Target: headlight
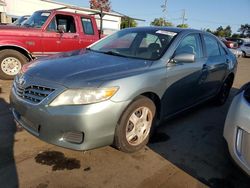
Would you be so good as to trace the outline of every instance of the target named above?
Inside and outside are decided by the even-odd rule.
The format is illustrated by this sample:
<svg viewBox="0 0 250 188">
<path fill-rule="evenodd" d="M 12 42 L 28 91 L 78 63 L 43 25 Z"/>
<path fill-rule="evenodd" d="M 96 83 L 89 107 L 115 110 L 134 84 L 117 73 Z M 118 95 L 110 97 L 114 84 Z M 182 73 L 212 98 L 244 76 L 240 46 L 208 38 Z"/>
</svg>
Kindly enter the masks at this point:
<svg viewBox="0 0 250 188">
<path fill-rule="evenodd" d="M 118 89 L 118 87 L 112 87 L 110 88 L 106 88 L 86 89 L 71 89 L 67 90 L 55 98 L 55 100 L 51 102 L 50 106 L 72 105 L 80 105 L 87 104 L 96 103 L 110 99 L 117 91 Z"/>
</svg>

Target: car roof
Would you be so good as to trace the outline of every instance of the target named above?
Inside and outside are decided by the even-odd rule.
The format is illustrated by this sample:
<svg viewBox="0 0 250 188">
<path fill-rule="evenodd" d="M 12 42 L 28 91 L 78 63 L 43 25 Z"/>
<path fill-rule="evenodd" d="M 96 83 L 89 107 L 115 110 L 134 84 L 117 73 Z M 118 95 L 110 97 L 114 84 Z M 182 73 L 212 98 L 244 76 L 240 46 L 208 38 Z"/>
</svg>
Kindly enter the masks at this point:
<svg viewBox="0 0 250 188">
<path fill-rule="evenodd" d="M 192 32 L 196 31 L 195 32 L 203 33 L 205 31 L 200 30 L 185 28 L 171 27 L 155 26 L 147 26 L 145 27 L 139 27 L 127 28 L 127 30 L 138 31 L 152 31 L 161 30 L 173 32 L 178 33 L 185 31 L 188 32 L 188 31 Z M 207 33 L 206 31 L 205 33 Z"/>
<path fill-rule="evenodd" d="M 34 12 L 42 12 L 55 13 L 53 12 L 64 14 L 71 14 L 83 16 L 91 17 L 93 15 L 78 13 L 65 11 L 61 11 L 57 10 L 53 9 L 55 10 L 51 9 L 53 10 L 39 10 Z"/>
</svg>

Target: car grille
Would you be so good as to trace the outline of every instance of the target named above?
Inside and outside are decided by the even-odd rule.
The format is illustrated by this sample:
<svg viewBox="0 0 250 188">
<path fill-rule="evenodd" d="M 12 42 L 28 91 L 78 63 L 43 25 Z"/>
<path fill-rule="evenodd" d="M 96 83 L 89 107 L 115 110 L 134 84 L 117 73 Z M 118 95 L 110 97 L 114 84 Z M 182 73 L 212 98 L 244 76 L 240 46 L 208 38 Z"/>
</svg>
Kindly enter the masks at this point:
<svg viewBox="0 0 250 188">
<path fill-rule="evenodd" d="M 50 88 L 42 86 L 32 85 L 28 86 L 24 88 L 23 87 L 18 85 L 19 84 L 14 84 L 14 87 L 17 95 L 25 100 L 26 100 L 33 103 L 39 103 L 54 91 L 55 89 Z"/>
</svg>

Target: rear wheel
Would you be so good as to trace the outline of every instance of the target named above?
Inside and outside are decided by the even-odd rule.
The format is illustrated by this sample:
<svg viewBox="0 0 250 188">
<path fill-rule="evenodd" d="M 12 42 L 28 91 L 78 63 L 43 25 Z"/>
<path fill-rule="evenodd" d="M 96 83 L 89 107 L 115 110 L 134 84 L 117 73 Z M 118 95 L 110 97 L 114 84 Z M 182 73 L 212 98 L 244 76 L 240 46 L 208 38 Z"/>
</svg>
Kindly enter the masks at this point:
<svg viewBox="0 0 250 188">
<path fill-rule="evenodd" d="M 8 49 L 0 51 L 0 78 L 3 79 L 13 79 L 16 74 L 21 70 L 23 64 L 27 61 L 26 57 L 19 52 L 14 50 Z"/>
<path fill-rule="evenodd" d="M 233 80 L 229 78 L 227 78 L 224 82 L 222 86 L 221 87 L 219 92 L 215 98 L 215 104 L 218 105 L 223 105 L 225 104 L 230 93 L 231 88 L 233 83 Z"/>
<path fill-rule="evenodd" d="M 129 153 L 137 151 L 143 148 L 148 142 L 151 129 L 154 119 L 156 109 L 155 104 L 151 100 L 146 97 L 142 96 L 139 96 L 135 101 L 131 103 L 122 115 L 120 119 L 116 128 L 114 142 L 115 147 L 121 151 Z"/>
</svg>

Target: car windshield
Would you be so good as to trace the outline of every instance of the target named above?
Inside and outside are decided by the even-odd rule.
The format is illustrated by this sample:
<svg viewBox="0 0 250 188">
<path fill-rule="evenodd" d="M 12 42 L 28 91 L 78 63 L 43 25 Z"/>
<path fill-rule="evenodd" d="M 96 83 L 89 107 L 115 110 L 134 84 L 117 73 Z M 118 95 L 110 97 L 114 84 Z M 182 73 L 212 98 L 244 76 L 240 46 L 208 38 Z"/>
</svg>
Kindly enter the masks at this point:
<svg viewBox="0 0 250 188">
<path fill-rule="evenodd" d="M 41 28 L 46 21 L 50 15 L 50 13 L 48 12 L 36 12 L 22 25 L 26 27 Z"/>
<path fill-rule="evenodd" d="M 153 60 L 159 59 L 165 52 L 171 43 L 173 39 L 177 34 L 177 33 L 170 31 L 157 29 L 153 30 L 142 30 L 130 29 L 126 29 L 118 32 L 110 36 L 91 46 L 89 49 L 99 53 L 103 53 L 116 56 L 121 56 L 125 57 L 142 59 Z"/>
<path fill-rule="evenodd" d="M 22 25 L 22 23 L 26 21 L 28 18 L 27 16 L 23 16 L 21 17 L 20 17 L 12 24 L 17 25 Z"/>
</svg>

